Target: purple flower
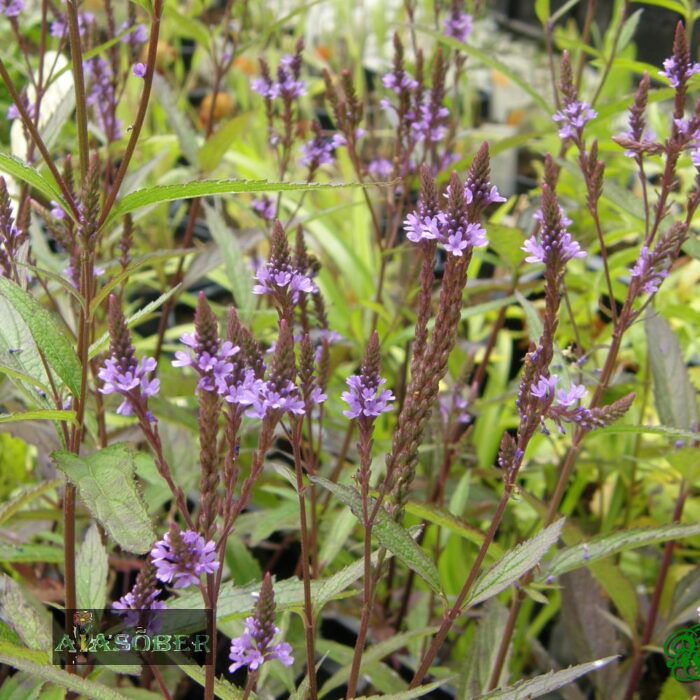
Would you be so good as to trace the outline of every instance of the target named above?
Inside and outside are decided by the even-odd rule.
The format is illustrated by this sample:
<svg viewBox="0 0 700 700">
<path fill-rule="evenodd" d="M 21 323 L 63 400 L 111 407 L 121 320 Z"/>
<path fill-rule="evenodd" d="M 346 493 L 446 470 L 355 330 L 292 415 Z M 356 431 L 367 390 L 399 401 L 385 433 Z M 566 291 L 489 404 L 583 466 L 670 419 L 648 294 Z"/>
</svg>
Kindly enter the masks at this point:
<svg viewBox="0 0 700 700">
<path fill-rule="evenodd" d="M 51 36 L 59 39 L 68 35 L 68 28 L 67 23 L 63 17 L 58 17 L 51 25 L 50 32 Z M 87 12 L 77 14 L 79 36 L 83 37 L 89 25 L 94 23 L 94 14 Z"/>
<path fill-rule="evenodd" d="M 415 90 L 418 86 L 418 82 L 410 76 L 407 72 L 402 69 L 396 69 L 395 71 L 385 74 L 382 78 L 382 83 L 387 89 L 392 91 L 398 95 L 405 91 Z"/>
<path fill-rule="evenodd" d="M 132 72 L 134 76 L 143 79 L 146 75 L 146 65 L 140 62 L 133 65 Z"/>
<path fill-rule="evenodd" d="M 469 244 L 468 240 L 464 239 L 461 228 L 456 230 L 456 232 L 449 234 L 443 244 L 446 251 L 451 253 L 456 256 L 461 257 L 463 254 L 462 250 L 466 249 Z"/>
<path fill-rule="evenodd" d="M 558 380 L 558 375 L 553 375 L 550 377 L 540 377 L 537 383 L 531 385 L 531 394 L 541 400 L 546 400 L 552 396 Z"/>
<path fill-rule="evenodd" d="M 288 265 L 288 269 L 276 269 L 268 263 L 257 270 L 256 277 L 259 283 L 253 287 L 253 294 L 266 295 L 273 295 L 281 292 L 291 295 L 293 303 L 298 303 L 299 293 L 316 293 L 317 289 L 311 278 L 297 271 Z"/>
<path fill-rule="evenodd" d="M 24 9 L 24 4 L 23 0 L 0 0 L 0 15 L 3 15 L 9 18 L 17 17 Z"/>
<path fill-rule="evenodd" d="M 470 423 L 472 418 L 468 411 L 469 403 L 467 399 L 460 394 L 456 387 L 450 396 L 441 395 L 439 398 L 439 408 L 442 420 L 445 426 L 449 425 L 451 416 L 454 416 L 454 422 L 458 425 L 466 425 Z"/>
<path fill-rule="evenodd" d="M 119 394 L 125 398 L 117 410 L 118 414 L 125 416 L 133 416 L 133 402 L 157 395 L 160 388 L 160 379 L 149 379 L 149 374 L 156 368 L 157 364 L 154 358 L 143 357 L 139 366 L 133 357 L 125 364 L 122 358 L 112 356 L 97 373 L 104 385 L 98 390 L 103 394 L 108 395 L 114 393 Z"/>
<path fill-rule="evenodd" d="M 561 389 L 557 390 L 556 397 L 557 405 L 565 407 L 571 407 L 583 398 L 584 398 L 587 392 L 585 386 L 577 384 L 572 384 L 568 390 Z"/>
<path fill-rule="evenodd" d="M 597 113 L 585 102 L 574 100 L 567 104 L 552 117 L 554 121 L 560 124 L 559 135 L 561 139 L 570 139 L 581 140 L 584 128 L 587 123 L 597 117 Z"/>
<path fill-rule="evenodd" d="M 232 673 L 245 666 L 251 671 L 257 671 L 265 662 L 275 660 L 279 661 L 285 666 L 291 666 L 294 661 L 291 646 L 285 642 L 280 642 L 276 644 L 271 644 L 271 640 L 266 640 L 265 636 L 254 617 L 247 617 L 245 623 L 245 630 L 242 636 L 232 639 L 229 658 L 233 662 L 228 669 Z M 273 637 L 279 633 L 280 629 L 273 625 Z"/>
<path fill-rule="evenodd" d="M 350 409 L 343 412 L 345 416 L 352 419 L 362 417 L 374 418 L 385 412 L 393 410 L 389 403 L 395 400 L 392 391 L 380 389 L 387 381 L 383 378 L 379 378 L 377 382 L 361 375 L 351 375 L 346 381 L 351 390 L 342 393 L 341 397 L 348 405 Z"/>
<path fill-rule="evenodd" d="M 251 206 L 254 212 L 261 218 L 266 221 L 271 221 L 274 219 L 276 211 L 276 205 L 274 201 L 265 195 L 261 198 L 254 198 L 252 201 Z"/>
<path fill-rule="evenodd" d="M 465 198 L 468 205 L 474 203 L 478 204 L 482 209 L 494 203 L 501 203 L 507 201 L 506 198 L 502 197 L 498 191 L 496 186 L 488 182 L 478 189 L 468 176 L 465 183 L 464 188 Z M 444 196 L 448 197 L 448 193 Z"/>
<path fill-rule="evenodd" d="M 246 413 L 248 417 L 263 419 L 268 413 L 277 412 L 301 415 L 305 414 L 305 405 L 293 381 L 289 380 L 280 387 L 275 387 L 272 382 L 258 382 L 255 387 L 257 393 L 250 392 L 245 400 L 249 400 L 250 407 Z M 318 404 L 326 399 L 324 394 L 317 402 Z"/>
<path fill-rule="evenodd" d="M 176 351 L 175 358 L 172 362 L 173 367 L 193 367 L 200 376 L 198 388 L 207 391 L 218 391 L 222 393 L 226 388 L 226 379 L 233 369 L 233 364 L 227 360 L 236 355 L 240 349 L 228 341 L 221 343 L 216 339 L 213 344 L 203 342 L 197 334 L 183 334 L 179 340 L 191 349 L 190 353 L 183 351 Z"/>
<path fill-rule="evenodd" d="M 58 203 L 52 200 L 50 203 L 51 204 L 50 215 L 55 219 L 61 221 L 66 219 L 66 214 L 62 208 L 60 207 Z"/>
<path fill-rule="evenodd" d="M 444 32 L 445 36 L 454 38 L 465 44 L 472 31 L 472 17 L 468 14 L 459 10 L 458 7 L 453 6 L 449 17 L 445 19 L 444 26 Z"/>
<path fill-rule="evenodd" d="M 375 180 L 387 180 L 392 176 L 394 168 L 392 163 L 388 160 L 379 158 L 381 159 L 373 159 L 368 165 L 367 170 L 369 176 Z"/>
<path fill-rule="evenodd" d="M 573 239 L 570 233 L 565 229 L 572 223 L 563 210 L 559 205 L 556 224 L 551 226 L 546 223 L 543 209 L 538 209 L 533 218 L 541 224 L 540 241 L 534 235 L 527 239 L 520 249 L 530 254 L 524 260 L 533 263 L 545 263 L 548 257 L 554 256 L 563 264 L 574 258 L 583 258 L 587 256 L 586 252 L 581 250 L 579 243 Z"/>
<path fill-rule="evenodd" d="M 166 583 L 173 583 L 173 588 L 185 588 L 199 583 L 201 574 L 212 574 L 220 567 L 216 557 L 215 545 L 213 541 L 205 542 L 204 538 L 196 532 L 190 530 L 180 531 L 172 526 L 170 531 L 164 535 L 164 538 L 156 543 L 151 551 L 150 556 L 156 571 L 156 578 Z"/>
<path fill-rule="evenodd" d="M 149 35 L 148 31 L 144 25 L 137 24 L 133 31 L 121 38 L 121 43 L 128 44 L 132 47 L 145 43 L 148 39 Z M 130 29 L 132 25 L 127 20 L 119 27 L 119 32 L 120 34 Z"/>
<path fill-rule="evenodd" d="M 544 263 L 545 253 L 543 246 L 539 243 L 534 235 L 527 239 L 521 249 L 529 254 L 525 259 L 526 262 L 535 263 Z"/>
<path fill-rule="evenodd" d="M 417 243 L 424 239 L 423 232 L 423 223 L 419 216 L 415 212 L 409 213 L 404 222 L 404 229 L 406 232 L 408 240 Z"/>
<path fill-rule="evenodd" d="M 310 172 L 316 171 L 320 166 L 333 164 L 334 160 L 333 152 L 334 147 L 332 142 L 323 137 L 319 130 L 312 140 L 301 146 L 302 157 L 300 163 L 302 166 L 308 168 Z"/>
<path fill-rule="evenodd" d="M 640 251 L 640 255 L 630 273 L 632 278 L 640 278 L 642 282 L 642 290 L 648 294 L 655 294 L 663 281 L 668 275 L 668 269 L 655 269 L 650 254 L 648 246 L 644 245 Z"/>
<path fill-rule="evenodd" d="M 700 64 L 689 60 L 687 62 L 680 60 L 675 56 L 671 56 L 663 62 L 664 70 L 659 72 L 659 75 L 667 78 L 671 86 L 676 89 L 687 82 L 690 77 L 700 72 Z"/>
</svg>

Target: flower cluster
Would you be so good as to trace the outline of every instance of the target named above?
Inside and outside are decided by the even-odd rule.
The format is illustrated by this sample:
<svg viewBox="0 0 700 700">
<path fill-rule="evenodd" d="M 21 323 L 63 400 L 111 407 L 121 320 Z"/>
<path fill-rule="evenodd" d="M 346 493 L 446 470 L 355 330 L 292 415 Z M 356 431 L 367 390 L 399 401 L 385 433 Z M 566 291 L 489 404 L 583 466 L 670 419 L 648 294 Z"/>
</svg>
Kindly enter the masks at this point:
<svg viewBox="0 0 700 700">
<path fill-rule="evenodd" d="M 276 78 L 272 78 L 267 64 L 261 61 L 262 76 L 251 81 L 252 89 L 267 100 L 273 101 L 278 98 L 285 100 L 292 100 L 300 98 L 306 94 L 306 83 L 300 79 L 302 61 L 300 51 L 293 54 L 283 56 L 278 66 Z"/>
<path fill-rule="evenodd" d="M 393 407 L 389 404 L 396 399 L 391 391 L 382 388 L 386 383 L 386 379 L 381 377 L 379 371 L 380 358 L 378 337 L 375 331 L 372 336 L 360 370 L 360 374 L 349 376 L 346 382 L 350 389 L 342 394 L 341 399 L 348 404 L 349 409 L 343 412 L 346 417 L 363 421 L 373 420 L 383 413 L 391 411 Z"/>
<path fill-rule="evenodd" d="M 564 389 L 557 389 L 555 401 L 556 405 L 568 408 L 573 406 L 585 396 L 587 392 L 584 386 L 579 384 L 571 384 L 568 390 Z M 558 382 L 558 375 L 552 375 L 547 377 L 542 377 L 535 383 L 531 387 L 531 394 L 542 401 L 547 401 L 555 397 L 555 389 Z"/>
<path fill-rule="evenodd" d="M 485 247 L 488 243 L 486 236 L 486 232 L 479 223 L 462 220 L 450 219 L 446 212 L 440 211 L 433 215 L 419 211 L 408 214 L 404 222 L 404 227 L 408 240 L 416 243 L 434 240 L 441 244 L 447 252 L 458 257 L 463 256 L 465 250 L 475 248 Z M 473 204 L 483 209 L 491 203 L 506 201 L 498 193 L 496 187 L 489 184 L 483 191 L 481 187 L 477 188 L 468 179 L 464 186 L 464 196 L 467 207 Z M 449 198 L 449 186 L 445 196 Z"/>
<path fill-rule="evenodd" d="M 316 170 L 325 165 L 331 165 L 334 161 L 334 151 L 337 146 L 344 145 L 344 139 L 335 137 L 331 139 L 326 138 L 322 133 L 318 123 L 314 123 L 313 128 L 315 137 L 301 147 L 302 156 L 300 162 L 301 166 L 307 168 L 311 177 Z"/>
<path fill-rule="evenodd" d="M 316 286 L 306 272 L 297 268 L 292 264 L 287 243 L 286 235 L 280 223 L 276 222 L 272 230 L 271 253 L 268 262 L 260 267 L 255 274 L 258 284 L 253 287 L 253 294 L 272 296 L 283 305 L 291 301 L 292 304 L 297 304 L 301 293 L 313 294 L 317 292 Z"/>
<path fill-rule="evenodd" d="M 663 64 L 664 70 L 659 72 L 659 75 L 667 78 L 671 86 L 675 89 L 685 85 L 690 77 L 700 72 L 700 64 L 691 60 L 689 55 L 681 56 L 674 55 L 664 60 Z"/>
<path fill-rule="evenodd" d="M 453 38 L 463 43 L 466 43 L 472 31 L 473 25 L 472 17 L 463 10 L 463 3 L 459 0 L 454 0 L 449 11 L 449 15 L 444 22 L 444 32 L 445 36 Z"/>
<path fill-rule="evenodd" d="M 375 159 L 370 162 L 367 167 L 367 173 L 372 179 L 380 181 L 388 180 L 393 175 L 394 167 L 391 161 L 379 158 L 381 159 Z"/>
<path fill-rule="evenodd" d="M 543 205 L 534 216 L 539 225 L 539 238 L 534 234 L 526 240 L 521 249 L 529 254 L 525 259 L 527 262 L 548 264 L 549 261 L 562 265 L 572 259 L 586 257 L 587 253 L 581 249 L 579 244 L 566 229 L 572 223 L 561 207 L 556 201 L 552 202 L 551 196 L 547 195 L 543 200 Z M 551 194 L 548 185 L 543 185 L 543 192 Z M 547 207 L 549 212 L 545 211 Z"/>
<path fill-rule="evenodd" d="M 472 418 L 468 410 L 469 406 L 469 402 L 467 398 L 463 396 L 459 388 L 455 387 L 453 391 L 439 396 L 438 402 L 441 418 L 444 426 L 449 426 L 451 422 L 457 425 L 466 425 L 470 423 Z"/>
<path fill-rule="evenodd" d="M 655 269 L 648 246 L 645 245 L 641 248 L 639 257 L 630 273 L 632 278 L 639 278 L 642 290 L 648 294 L 655 294 L 663 281 L 668 275 L 668 269 Z"/>
<path fill-rule="evenodd" d="M 199 584 L 201 574 L 211 574 L 218 570 L 219 566 L 213 541 L 205 541 L 203 537 L 193 530 L 181 531 L 172 526 L 162 539 L 156 543 L 150 553 L 150 557 L 155 569 L 156 578 L 165 583 L 173 583 L 173 588 L 184 588 Z"/>
<path fill-rule="evenodd" d="M 156 571 L 152 562 L 148 559 L 143 568 L 138 574 L 134 588 L 112 604 L 112 610 L 125 614 L 125 621 L 127 625 L 132 626 L 143 625 L 144 621 L 140 619 L 142 611 L 150 611 L 163 610 L 167 608 L 165 602 L 158 600 L 161 591 L 156 586 Z"/>
<path fill-rule="evenodd" d="M 18 17 L 24 9 L 24 0 L 0 0 L 0 15 L 4 15 L 5 17 L 12 18 Z"/>
<path fill-rule="evenodd" d="M 50 32 L 51 36 L 60 39 L 68 35 L 68 26 L 66 20 L 62 17 L 58 17 L 51 25 Z M 77 19 L 79 35 L 83 37 L 90 25 L 94 24 L 95 18 L 93 14 L 89 12 L 85 12 L 77 14 Z"/>
<path fill-rule="evenodd" d="M 250 671 L 257 671 L 266 662 L 276 660 L 286 666 L 290 666 L 294 663 L 291 646 L 285 642 L 273 643 L 273 639 L 279 634 L 280 630 L 274 623 L 275 619 L 275 607 L 274 594 L 270 574 L 266 573 L 262 583 L 260 592 L 257 596 L 256 610 L 254 616 L 246 618 L 244 633 L 239 637 L 232 639 L 229 657 L 232 662 L 228 670 L 232 673 L 245 666 Z"/>
<path fill-rule="evenodd" d="M 560 128 L 558 132 L 560 138 L 565 140 L 570 139 L 580 141 L 586 124 L 597 117 L 597 113 L 585 101 L 574 100 L 566 103 L 562 109 L 556 112 L 552 118 L 556 123 L 560 124 Z"/>
</svg>

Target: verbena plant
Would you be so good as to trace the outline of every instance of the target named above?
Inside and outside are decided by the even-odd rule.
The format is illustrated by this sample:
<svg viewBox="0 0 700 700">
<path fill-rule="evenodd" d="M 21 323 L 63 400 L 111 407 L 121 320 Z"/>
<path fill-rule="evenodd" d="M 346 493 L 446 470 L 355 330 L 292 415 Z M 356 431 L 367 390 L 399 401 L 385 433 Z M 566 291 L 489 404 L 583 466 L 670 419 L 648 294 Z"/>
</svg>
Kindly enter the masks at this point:
<svg viewBox="0 0 700 700">
<path fill-rule="evenodd" d="M 700 109 L 692 99 L 700 70 L 689 44 L 697 11 L 690 0 L 650 2 L 682 16 L 662 71 L 637 61 L 632 41 L 641 11 L 616 1 L 606 32 L 595 21 L 596 0 L 589 0 L 580 31 L 546 2 L 535 2 L 552 94 L 543 94 L 471 33 L 488 17 L 479 3 L 406 1 L 394 17 L 382 5 L 360 18 L 344 3 L 326 3 L 336 20 L 306 45 L 301 38 L 310 25 L 327 23 L 316 3 L 300 4 L 280 18 L 266 2 L 111 2 L 0 0 L 3 44 L 0 68 L 6 112 L 0 167 L 0 369 L 3 374 L 0 628 L 1 698 L 352 697 L 687 697 L 686 688 L 664 670 L 658 651 L 671 632 L 696 620 L 700 581 L 697 566 L 697 353 L 699 250 L 692 222 L 700 200 Z M 51 608 L 121 611 L 206 608 L 214 614 L 213 663 L 205 666 L 52 666 Z M 486 143 L 475 126 L 472 70 L 483 64 L 528 96 L 530 106 L 516 136 Z M 538 182 L 525 194 L 502 197 L 492 180 L 492 158 L 520 148 Z M 380 48 L 384 70 L 364 70 L 362 37 Z"/>
</svg>

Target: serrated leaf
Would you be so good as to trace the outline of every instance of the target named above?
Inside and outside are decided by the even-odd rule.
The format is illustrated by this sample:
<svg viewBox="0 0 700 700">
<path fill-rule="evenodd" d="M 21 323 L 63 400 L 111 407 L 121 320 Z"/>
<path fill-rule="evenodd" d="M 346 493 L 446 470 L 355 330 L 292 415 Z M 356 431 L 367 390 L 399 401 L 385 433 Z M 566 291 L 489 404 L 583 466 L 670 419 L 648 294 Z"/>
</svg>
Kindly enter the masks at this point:
<svg viewBox="0 0 700 700">
<path fill-rule="evenodd" d="M 477 700 L 521 700 L 537 698 L 552 692 L 571 683 L 579 677 L 600 669 L 619 658 L 618 656 L 610 656 L 598 660 L 577 665 L 560 671 L 552 672 L 527 680 L 521 681 L 505 689 L 498 689 L 484 695 L 479 696 Z"/>
<path fill-rule="evenodd" d="M 62 483 L 58 480 L 51 480 L 47 481 L 43 481 L 38 484 L 25 488 L 20 493 L 9 500 L 0 507 L 0 525 L 9 520 L 26 505 L 50 491 L 58 487 Z"/>
<path fill-rule="evenodd" d="M 83 459 L 66 451 L 53 452 L 53 457 L 57 465 L 77 487 L 81 499 L 95 518 L 102 524 L 113 539 L 125 550 L 140 554 L 148 552 L 156 537 L 140 493 L 134 479 L 134 453 L 125 444 L 114 444 Z"/>
<path fill-rule="evenodd" d="M 65 203 L 62 198 L 59 190 L 52 181 L 44 177 L 34 168 L 27 165 L 19 159 L 8 154 L 0 152 L 0 171 L 8 174 L 26 183 L 43 194 L 49 199 L 60 203 L 63 208 L 67 210 Z"/>
<path fill-rule="evenodd" d="M 649 358 L 654 384 L 654 398 L 660 420 L 663 424 L 684 430 L 690 430 L 697 422 L 697 401 L 694 388 L 690 380 L 678 341 L 667 321 L 649 309 L 645 319 L 645 326 Z"/>
<path fill-rule="evenodd" d="M 410 700 L 428 694 L 450 681 L 453 677 L 450 677 L 422 685 L 416 688 L 397 693 L 389 694 L 366 696 L 359 696 L 356 700 L 385 700 Z"/>
<path fill-rule="evenodd" d="M 436 593 L 443 595 L 438 572 L 434 564 L 406 530 L 393 520 L 381 507 L 372 530 L 383 547 L 390 551 L 406 565 L 425 580 Z M 355 515 L 361 522 L 362 508 L 361 495 L 353 488 L 331 482 L 321 477 L 310 477 L 311 481 L 320 485 L 330 491 L 352 510 Z"/>
<path fill-rule="evenodd" d="M 83 542 L 78 552 L 76 560 L 76 582 L 77 604 L 78 608 L 93 609 L 100 609 L 104 608 L 107 592 L 108 557 L 97 527 L 94 523 L 87 531 Z"/>
<path fill-rule="evenodd" d="M 537 565 L 545 554 L 559 539 L 565 520 L 562 518 L 546 528 L 533 538 L 522 543 L 505 554 L 491 569 L 480 576 L 471 591 L 465 603 L 465 607 L 473 606 L 496 595 L 514 583 L 527 572 Z"/>
<path fill-rule="evenodd" d="M 222 678 L 216 678 L 214 685 L 214 694 L 221 700 L 241 700 L 244 696 L 244 692 L 228 681 Z M 203 687 L 205 683 L 205 675 L 204 671 L 201 667 L 190 665 L 183 665 L 178 667 L 189 677 Z M 251 692 L 247 697 L 252 698 L 257 697 L 256 694 Z"/>
<path fill-rule="evenodd" d="M 34 341 L 43 354 L 47 362 L 76 398 L 80 394 L 81 367 L 72 343 L 65 334 L 56 324 L 51 314 L 34 299 L 7 278 L 0 277 L 0 296 L 8 300 L 27 325 Z"/>
<path fill-rule="evenodd" d="M 246 263 L 242 250 L 234 231 L 230 230 L 221 216 L 215 208 L 205 202 L 204 205 L 206 221 L 210 232 L 221 252 L 226 273 L 233 292 L 235 305 L 241 316 L 244 323 L 248 322 L 255 305 L 255 298 L 252 292 L 252 275 L 249 267 Z"/>
<path fill-rule="evenodd" d="M 48 409 L 46 410 L 40 410 L 28 411 L 20 413 L 6 414 L 0 415 L 0 424 L 26 421 L 45 420 L 67 422 L 71 422 L 75 421 L 76 415 L 75 411 L 53 410 Z"/>
<path fill-rule="evenodd" d="M 538 576 L 538 580 L 543 580 L 550 576 L 557 576 L 591 564 L 598 560 L 626 550 L 694 536 L 700 536 L 700 524 L 694 525 L 671 525 L 653 529 L 640 529 L 614 533 L 600 538 L 594 539 L 589 542 L 562 549 L 556 553 L 543 572 Z"/>
<path fill-rule="evenodd" d="M 37 677 L 65 688 L 85 697 L 95 700 L 129 700 L 126 696 L 110 688 L 88 680 L 74 674 L 70 674 L 58 667 L 49 664 L 46 656 L 0 641 L 0 662 L 29 673 Z M 42 663 L 42 659 L 47 660 Z"/>
<path fill-rule="evenodd" d="M 45 659 L 52 642 L 51 616 L 44 606 L 17 583 L 6 575 L 1 575 L 0 580 L 0 612 L 3 620 L 7 621 L 25 645 L 33 650 L 42 651 Z"/>
<path fill-rule="evenodd" d="M 217 181 L 201 180 L 182 184 L 160 185 L 142 189 L 124 196 L 113 209 L 105 224 L 106 228 L 113 221 L 122 217 L 126 214 L 146 206 L 171 201 L 204 197 L 222 194 L 320 190 L 356 187 L 361 187 L 361 183 L 317 183 L 271 182 L 264 180 L 221 180 Z"/>
</svg>

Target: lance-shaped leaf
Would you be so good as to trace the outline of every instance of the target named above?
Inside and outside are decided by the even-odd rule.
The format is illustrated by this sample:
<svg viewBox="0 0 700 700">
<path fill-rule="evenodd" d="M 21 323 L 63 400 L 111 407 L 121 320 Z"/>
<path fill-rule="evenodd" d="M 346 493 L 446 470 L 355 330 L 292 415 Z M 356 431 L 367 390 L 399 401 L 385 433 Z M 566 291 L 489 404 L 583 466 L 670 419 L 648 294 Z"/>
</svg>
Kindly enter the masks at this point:
<svg viewBox="0 0 700 700">
<path fill-rule="evenodd" d="M 53 452 L 53 457 L 57 465 L 77 487 L 80 497 L 95 518 L 102 524 L 113 539 L 125 550 L 140 554 L 147 553 L 156 538 L 141 495 L 134 479 L 134 454 L 125 444 L 114 444 L 83 459 L 67 451 Z"/>
<path fill-rule="evenodd" d="M 80 392 L 81 367 L 72 343 L 55 322 L 51 314 L 29 295 L 8 279 L 0 277 L 0 296 L 9 302 L 25 323 L 36 345 L 43 354 L 47 362 L 74 396 L 79 396 Z"/>
<path fill-rule="evenodd" d="M 96 525 L 94 523 L 87 531 L 83 542 L 78 553 L 76 561 L 76 582 L 77 604 L 79 608 L 94 609 L 100 609 L 104 607 L 107 592 L 108 556 Z"/>
<path fill-rule="evenodd" d="M 51 176 L 44 177 L 34 168 L 27 165 L 19 159 L 5 153 L 0 153 L 0 171 L 8 174 L 24 182 L 43 194 L 49 199 L 62 203 L 63 201 L 59 190 L 50 178 Z"/>
<path fill-rule="evenodd" d="M 543 580 L 550 576 L 557 576 L 591 564 L 599 560 L 613 555 L 622 551 L 684 538 L 700 535 L 700 524 L 684 525 L 679 524 L 650 529 L 640 529 L 614 533 L 593 540 L 589 542 L 565 548 L 556 553 L 549 563 L 538 576 L 538 580 Z"/>
<path fill-rule="evenodd" d="M 684 430 L 689 430 L 694 427 L 697 421 L 697 403 L 695 391 L 689 377 L 678 340 L 666 320 L 654 313 L 649 309 L 645 319 L 645 325 L 649 358 L 654 384 L 654 395 L 656 407 L 662 424 Z"/>
<path fill-rule="evenodd" d="M 617 660 L 618 656 L 611 656 L 594 661 L 570 667 L 560 671 L 552 672 L 527 680 L 518 682 L 514 685 L 504 689 L 498 689 L 484 695 L 479 696 L 477 700 L 511 700 L 534 699 L 550 693 L 571 683 L 578 678 L 591 672 L 596 671 Z"/>
<path fill-rule="evenodd" d="M 434 564 L 406 530 L 393 520 L 384 509 L 380 508 L 372 530 L 383 547 L 390 551 L 408 567 L 424 579 L 437 594 L 443 595 L 438 571 Z M 322 486 L 335 495 L 361 520 L 362 514 L 362 503 L 360 494 L 353 488 L 343 485 L 334 483 L 320 477 L 310 477 L 311 481 Z"/>
<path fill-rule="evenodd" d="M 562 518 L 543 530 L 535 537 L 522 543 L 507 553 L 477 580 L 466 602 L 465 607 L 473 606 L 496 595 L 514 583 L 522 576 L 538 564 L 544 555 L 559 539 L 565 520 Z"/>
</svg>

